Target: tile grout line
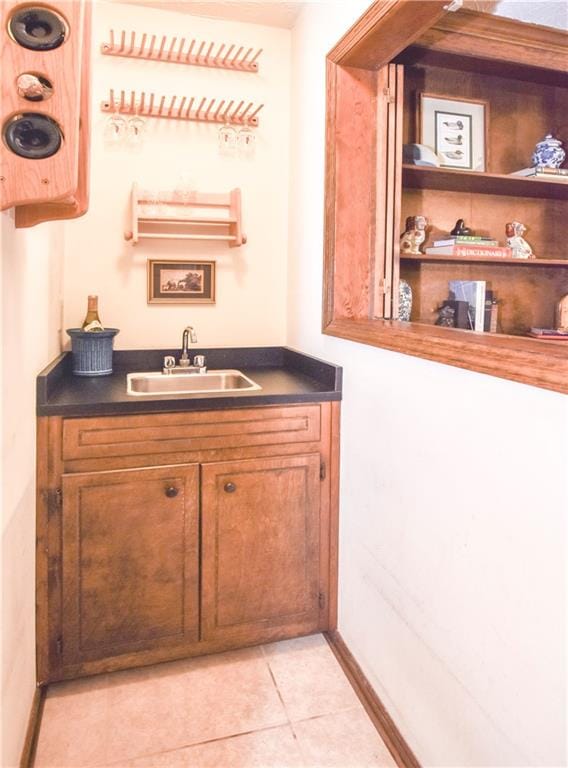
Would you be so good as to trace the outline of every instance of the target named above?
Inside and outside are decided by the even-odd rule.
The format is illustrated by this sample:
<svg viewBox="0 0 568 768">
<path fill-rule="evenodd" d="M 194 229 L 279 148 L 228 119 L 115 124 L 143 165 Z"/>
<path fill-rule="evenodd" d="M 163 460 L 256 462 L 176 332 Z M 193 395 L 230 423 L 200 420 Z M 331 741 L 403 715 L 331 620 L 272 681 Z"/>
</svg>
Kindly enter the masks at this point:
<svg viewBox="0 0 568 768">
<path fill-rule="evenodd" d="M 185 744 L 156 752 L 146 753 L 127 758 L 123 758 L 119 761 L 100 763 L 96 763 L 92 768 L 111 768 L 114 766 L 120 766 L 127 762 L 131 762 L 147 758 L 157 757 L 161 755 L 174 753 L 183 750 L 205 745 L 229 740 L 252 734 L 274 730 L 284 727 L 288 723 L 281 723 L 276 725 L 266 726 L 251 730 L 239 732 L 198 742 Z"/>
<path fill-rule="evenodd" d="M 277 683 L 270 664 L 264 645 L 261 645 L 260 647 L 262 654 L 264 660 L 273 684 L 279 699 L 281 703 L 286 717 L 289 725 L 293 725 L 283 698 Z"/>
<path fill-rule="evenodd" d="M 245 731 L 230 733 L 224 736 L 197 742 L 179 745 L 171 749 L 166 749 L 156 752 L 146 753 L 126 758 L 127 761 L 131 761 L 150 757 L 156 757 L 163 754 L 167 754 L 182 750 L 235 738 L 253 733 L 267 731 L 283 727 L 287 725 L 292 726 L 291 721 L 280 692 L 277 685 L 264 650 L 264 645 L 261 645 L 259 649 L 263 660 L 266 664 L 270 676 L 282 706 L 286 720 L 286 722 Z M 124 762 L 124 758 L 119 761 L 97 763 L 93 768 L 110 768 L 113 766 L 119 766 Z M 295 740 L 296 738 L 293 728 L 291 728 Z"/>
<path fill-rule="evenodd" d="M 340 713 L 359 710 L 363 707 L 360 702 L 353 706 L 331 711 L 293 720 L 290 716 L 272 669 L 270 665 L 269 657 L 265 650 L 265 646 L 263 643 L 260 647 L 273 683 L 284 710 L 294 739 L 300 752 L 303 761 L 307 767 L 306 757 L 296 731 L 295 724 L 310 721 Z M 339 671 L 349 684 L 349 680 L 335 658 L 332 654 L 334 660 L 337 665 Z"/>
<path fill-rule="evenodd" d="M 269 673 L 285 713 L 294 740 L 298 748 L 303 763 L 305 763 L 307 767 L 306 758 L 292 721 L 289 714 L 272 669 L 270 665 L 268 654 L 266 653 L 264 644 L 261 649 Z"/>
</svg>

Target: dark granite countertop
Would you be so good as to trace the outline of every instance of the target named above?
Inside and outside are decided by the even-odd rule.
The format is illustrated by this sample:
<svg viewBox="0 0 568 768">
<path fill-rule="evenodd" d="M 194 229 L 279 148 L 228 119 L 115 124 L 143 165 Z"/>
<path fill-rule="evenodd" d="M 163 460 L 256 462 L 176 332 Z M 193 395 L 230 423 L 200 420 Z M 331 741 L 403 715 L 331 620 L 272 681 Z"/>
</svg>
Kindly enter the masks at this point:
<svg viewBox="0 0 568 768">
<path fill-rule="evenodd" d="M 161 370 L 164 355 L 174 355 L 178 360 L 179 350 L 151 350 L 115 351 L 113 359 L 113 375 L 97 377 L 73 376 L 71 352 L 62 354 L 39 374 L 37 380 L 37 414 L 41 416 L 59 415 L 72 416 L 85 416 L 221 409 L 252 406 L 341 400 L 342 368 L 285 347 L 259 347 L 252 348 L 191 349 L 191 356 L 205 354 L 209 369 L 238 369 L 263 388 L 255 391 L 139 396 L 126 394 L 126 376 L 128 372 Z"/>
</svg>

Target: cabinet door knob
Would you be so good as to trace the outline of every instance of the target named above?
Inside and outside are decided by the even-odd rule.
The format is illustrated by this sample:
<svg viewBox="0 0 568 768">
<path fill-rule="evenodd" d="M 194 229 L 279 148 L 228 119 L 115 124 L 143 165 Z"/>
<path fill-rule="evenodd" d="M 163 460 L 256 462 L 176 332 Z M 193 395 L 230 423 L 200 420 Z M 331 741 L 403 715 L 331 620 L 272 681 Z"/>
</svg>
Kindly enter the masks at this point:
<svg viewBox="0 0 568 768">
<path fill-rule="evenodd" d="M 179 492 L 177 488 L 172 486 L 168 487 L 167 487 L 165 491 L 165 495 L 169 498 L 173 498 L 177 496 Z"/>
<path fill-rule="evenodd" d="M 228 493 L 232 493 L 237 490 L 236 489 L 236 485 L 232 482 L 227 482 L 224 486 L 224 491 Z"/>
</svg>

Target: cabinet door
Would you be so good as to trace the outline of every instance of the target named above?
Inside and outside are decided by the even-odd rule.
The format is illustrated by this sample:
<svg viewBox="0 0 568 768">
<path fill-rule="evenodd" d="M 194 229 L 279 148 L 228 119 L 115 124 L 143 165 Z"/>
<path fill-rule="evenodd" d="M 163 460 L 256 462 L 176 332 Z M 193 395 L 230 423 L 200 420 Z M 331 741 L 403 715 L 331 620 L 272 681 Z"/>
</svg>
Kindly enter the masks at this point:
<svg viewBox="0 0 568 768">
<path fill-rule="evenodd" d="M 206 464 L 202 466 L 202 633 L 205 640 L 226 640 L 230 642 L 248 642 L 310 632 L 318 629 L 320 506 L 320 454 L 298 456 Z"/>
<path fill-rule="evenodd" d="M 63 625 L 62 652 L 64 666 L 158 648 L 180 650 L 198 638 L 198 465 L 91 473 L 63 477 Z"/>
</svg>

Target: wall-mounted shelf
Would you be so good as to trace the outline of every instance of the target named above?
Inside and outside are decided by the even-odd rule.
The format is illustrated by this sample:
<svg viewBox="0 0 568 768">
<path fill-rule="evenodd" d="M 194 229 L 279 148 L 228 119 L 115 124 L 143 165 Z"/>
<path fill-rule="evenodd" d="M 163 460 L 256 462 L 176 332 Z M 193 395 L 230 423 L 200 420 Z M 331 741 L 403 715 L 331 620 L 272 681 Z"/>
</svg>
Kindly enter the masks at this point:
<svg viewBox="0 0 568 768">
<path fill-rule="evenodd" d="M 159 42 L 157 35 L 142 34 L 139 43 L 135 30 L 128 33 L 124 30 L 118 33 L 111 29 L 109 34 L 110 42 L 101 44 L 101 52 L 106 55 L 145 59 L 149 60 L 208 67 L 257 73 L 259 69 L 258 59 L 263 49 L 258 49 L 255 53 L 253 47 L 240 46 L 224 44 L 208 43 L 203 41 L 199 43 L 194 39 L 189 40 L 187 50 L 185 50 L 186 38 L 163 36 Z"/>
<path fill-rule="evenodd" d="M 241 100 L 235 107 L 235 99 L 230 101 L 204 97 L 200 99 L 174 96 L 169 97 L 163 96 L 158 97 L 153 93 L 130 91 L 128 98 L 124 90 L 120 90 L 120 97 L 116 97 L 114 89 L 110 89 L 109 98 L 101 103 L 101 111 L 106 112 L 170 119 L 205 122 L 221 124 L 227 123 L 257 127 L 259 123 L 257 115 L 265 105 L 261 104 L 254 108 L 253 102 L 249 102 L 245 107 L 245 100 Z"/>
<path fill-rule="evenodd" d="M 403 185 L 409 188 L 449 191 L 550 199 L 568 200 L 568 182 L 560 181 L 551 181 L 541 178 L 522 177 L 510 175 L 456 170 L 450 170 L 442 168 L 403 165 Z"/>
<path fill-rule="evenodd" d="M 542 258 L 530 259 L 487 257 L 480 256 L 458 257 L 447 255 L 437 255 L 422 254 L 418 255 L 401 255 L 399 259 L 406 261 L 429 262 L 455 262 L 456 264 L 467 263 L 475 263 L 500 264 L 506 266 L 521 266 L 530 267 L 549 266 L 568 267 L 568 259 L 546 259 Z"/>
<path fill-rule="evenodd" d="M 228 193 L 207 193 L 189 192 L 183 195 L 175 192 L 160 194 L 160 201 L 149 200 L 147 195 L 135 183 L 132 189 L 131 204 L 132 230 L 125 232 L 125 239 L 135 244 L 141 239 L 167 239 L 225 241 L 231 247 L 238 247 L 246 243 L 246 236 L 242 233 L 241 193 L 239 187 Z"/>
</svg>

